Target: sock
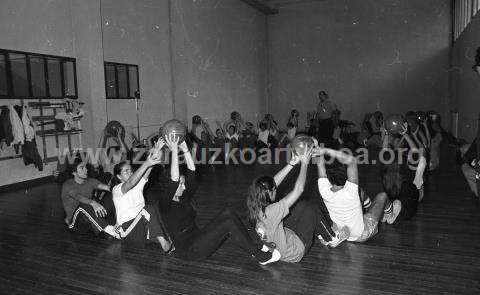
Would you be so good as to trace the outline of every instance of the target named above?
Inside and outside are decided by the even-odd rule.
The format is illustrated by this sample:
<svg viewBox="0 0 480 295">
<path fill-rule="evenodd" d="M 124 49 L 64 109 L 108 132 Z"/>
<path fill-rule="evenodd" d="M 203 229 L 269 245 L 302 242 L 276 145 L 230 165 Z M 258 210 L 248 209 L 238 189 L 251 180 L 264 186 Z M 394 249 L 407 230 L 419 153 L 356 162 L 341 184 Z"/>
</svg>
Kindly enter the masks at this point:
<svg viewBox="0 0 480 295">
<path fill-rule="evenodd" d="M 368 209 L 371 205 L 371 201 L 370 198 L 366 198 L 368 199 L 365 199 L 363 203 L 363 207 L 364 209 Z"/>
<path fill-rule="evenodd" d="M 386 208 L 384 210 L 384 214 L 389 214 L 393 212 L 393 203 L 389 203 L 391 204 Z"/>
</svg>

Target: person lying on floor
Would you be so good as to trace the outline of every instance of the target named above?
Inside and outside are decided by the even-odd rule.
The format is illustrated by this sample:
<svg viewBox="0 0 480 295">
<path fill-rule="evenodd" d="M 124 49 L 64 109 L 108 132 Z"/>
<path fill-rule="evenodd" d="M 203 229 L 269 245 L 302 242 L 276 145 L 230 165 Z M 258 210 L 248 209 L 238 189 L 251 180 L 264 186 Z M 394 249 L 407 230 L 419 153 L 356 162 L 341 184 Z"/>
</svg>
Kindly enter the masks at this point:
<svg viewBox="0 0 480 295">
<path fill-rule="evenodd" d="M 94 190 L 110 191 L 108 186 L 93 178 L 88 178 L 86 163 L 79 158 L 77 158 L 69 169 L 74 177 L 63 182 L 61 196 L 63 205 L 66 216 L 64 220 L 70 230 L 77 232 L 86 232 L 92 229 L 96 235 L 102 232 L 119 239 L 119 237 L 113 225 L 115 224 L 115 211 L 111 196 L 107 194 L 99 201 L 93 199 Z"/>
<path fill-rule="evenodd" d="M 313 202 L 308 202 L 303 200 L 297 203 L 297 201 L 303 192 L 305 184 L 307 171 L 307 167 L 312 155 L 313 148 L 310 148 L 303 157 L 293 156 L 290 162 L 273 177 L 269 176 L 262 176 L 256 179 L 250 187 L 247 201 L 247 205 L 250 219 L 255 225 L 257 233 L 262 240 L 266 243 L 274 243 L 281 254 L 281 260 L 287 262 L 299 262 L 310 249 L 313 244 L 314 236 L 320 235 L 323 240 L 333 242 L 332 238 L 335 234 L 332 229 L 328 217 L 324 216 L 319 205 Z M 282 198 L 277 197 L 277 188 L 293 168 L 299 161 L 301 164 L 300 171 L 294 187 L 287 195 Z"/>
<path fill-rule="evenodd" d="M 319 191 L 323 199 L 332 220 L 335 224 L 342 228 L 342 237 L 346 236 L 348 241 L 364 242 L 375 235 L 378 231 L 378 222 L 384 220 L 389 224 L 393 224 L 401 210 L 402 206 L 401 202 L 398 200 L 391 202 L 388 198 L 386 193 L 382 192 L 378 194 L 372 201 L 365 214 L 363 214 L 361 200 L 359 195 L 357 162 L 354 156 L 338 151 L 326 148 L 317 148 L 315 155 L 319 155 L 316 160 L 319 178 L 318 183 Z M 334 158 L 333 163 L 326 168 L 325 163 L 325 155 Z M 348 231 L 343 230 L 346 227 Z"/>
<path fill-rule="evenodd" d="M 176 135 L 165 139 L 166 143 L 171 151 L 170 172 L 170 177 L 159 182 L 157 189 L 153 188 L 152 192 L 158 194 L 158 201 L 161 214 L 165 222 L 166 228 L 173 242 L 176 256 L 183 259 L 193 260 L 209 258 L 218 249 L 228 237 L 232 240 L 234 244 L 253 257 L 262 265 L 277 261 L 281 258 L 279 251 L 263 244 L 254 242 L 238 215 L 231 209 L 224 209 L 202 228 L 198 227 L 196 220 L 197 213 L 193 204 L 194 194 L 196 184 L 195 165 L 192 157 L 185 142 L 178 144 L 179 139 Z M 188 170 L 182 175 L 180 174 L 178 150 L 182 151 Z"/>
<path fill-rule="evenodd" d="M 140 247 L 144 247 L 147 241 L 159 243 L 165 252 L 172 250 L 172 245 L 164 226 L 159 212 L 157 207 L 151 205 L 145 206 L 145 201 L 143 193 L 144 187 L 148 180 L 153 165 L 161 163 L 163 153 L 161 150 L 165 143 L 161 138 L 156 143 L 143 163 L 134 173 L 132 170 L 132 166 L 125 162 L 117 164 L 114 169 L 114 173 L 117 181 L 112 190 L 113 200 L 115 206 L 117 218 L 117 229 L 122 240 L 127 246 Z"/>
</svg>

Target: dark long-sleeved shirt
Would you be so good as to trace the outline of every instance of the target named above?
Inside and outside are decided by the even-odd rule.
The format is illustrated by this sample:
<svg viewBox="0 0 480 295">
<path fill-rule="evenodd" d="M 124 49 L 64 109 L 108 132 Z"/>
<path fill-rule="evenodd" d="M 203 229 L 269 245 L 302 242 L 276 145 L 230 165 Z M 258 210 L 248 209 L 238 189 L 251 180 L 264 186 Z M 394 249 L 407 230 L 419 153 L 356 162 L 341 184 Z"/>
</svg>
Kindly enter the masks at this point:
<svg viewBox="0 0 480 295">
<path fill-rule="evenodd" d="M 197 214 L 192 204 L 192 200 L 196 189 L 196 176 L 194 171 L 187 170 L 185 174 L 185 189 L 183 193 L 179 198 L 179 201 L 174 201 L 173 199 L 179 185 L 179 181 L 173 181 L 169 178 L 161 185 L 156 186 L 152 188 L 152 193 L 159 194 L 159 209 L 168 232 L 175 242 L 179 235 L 193 229 L 197 228 L 195 220 Z"/>
</svg>

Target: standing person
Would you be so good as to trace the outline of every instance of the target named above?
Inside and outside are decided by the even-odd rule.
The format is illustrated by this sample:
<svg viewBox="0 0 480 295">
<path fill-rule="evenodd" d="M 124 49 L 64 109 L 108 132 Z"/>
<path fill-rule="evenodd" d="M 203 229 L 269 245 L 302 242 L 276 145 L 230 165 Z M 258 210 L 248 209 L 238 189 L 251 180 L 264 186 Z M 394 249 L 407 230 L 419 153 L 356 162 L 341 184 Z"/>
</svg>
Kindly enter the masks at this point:
<svg viewBox="0 0 480 295">
<path fill-rule="evenodd" d="M 319 235 L 320 240 L 331 241 L 335 234 L 331 228 L 331 224 L 328 219 L 322 213 L 320 207 L 313 203 L 308 203 L 305 201 L 301 201 L 295 204 L 302 194 L 304 189 L 307 171 L 307 167 L 312 155 L 313 147 L 304 156 L 300 157 L 294 156 L 288 164 L 273 177 L 269 176 L 262 176 L 256 179 L 250 187 L 247 202 L 250 220 L 255 223 L 256 230 L 261 239 L 269 243 L 274 243 L 281 254 L 281 260 L 287 262 L 299 262 L 309 250 L 313 244 L 314 236 Z M 294 187 L 284 198 L 277 198 L 277 188 L 293 168 L 298 162 L 302 162 L 299 174 Z"/>
<path fill-rule="evenodd" d="M 462 164 L 461 169 L 473 195 L 477 200 L 479 197 L 478 188 L 479 184 L 480 174 L 480 127 L 477 131 L 477 135 L 473 142 L 469 146 L 468 144 L 461 147 L 460 149 L 462 157 Z M 480 121 L 480 114 L 479 116 L 479 123 Z"/>
<path fill-rule="evenodd" d="M 430 111 L 427 121 L 427 127 L 431 136 L 430 157 L 429 170 L 432 171 L 436 170 L 440 164 L 440 145 L 443 140 L 443 129 L 441 126 L 441 119 L 439 115 L 432 111 Z"/>
<path fill-rule="evenodd" d="M 345 226 L 349 229 L 348 241 L 364 242 L 375 235 L 378 231 L 378 222 L 383 220 L 383 217 L 388 224 L 393 224 L 401 210 L 402 206 L 401 202 L 398 200 L 391 202 L 384 192 L 377 194 L 365 214 L 363 214 L 361 200 L 359 195 L 358 182 L 358 172 L 356 160 L 353 156 L 342 152 L 326 148 L 319 148 L 317 165 L 319 177 L 318 182 L 318 188 L 333 222 L 341 227 Z M 327 172 L 324 156 L 326 155 L 335 159 L 334 164 L 330 165 Z"/>
<path fill-rule="evenodd" d="M 165 230 L 162 224 L 161 218 L 157 208 L 150 205 L 145 207 L 145 200 L 143 194 L 143 189 L 148 180 L 149 175 L 153 166 L 161 163 L 163 153 L 160 149 L 164 146 L 164 142 L 161 138 L 155 145 L 142 165 L 134 172 L 129 164 L 125 162 L 120 163 L 115 166 L 114 171 L 115 176 L 119 183 L 114 186 L 112 190 L 114 206 L 116 210 L 118 231 L 121 237 L 128 246 L 143 247 L 147 240 L 159 243 L 165 252 L 171 251 L 171 243 Z"/>
<path fill-rule="evenodd" d="M 228 237 L 239 247 L 258 261 L 262 265 L 278 261 L 280 257 L 279 251 L 266 245 L 255 244 L 244 225 L 236 213 L 229 209 L 224 209 L 203 228 L 199 228 L 196 221 L 197 213 L 193 204 L 196 184 L 196 168 L 192 157 L 185 143 L 178 144 L 178 137 L 165 138 L 167 144 L 171 151 L 170 178 L 162 180 L 166 185 L 156 187 L 155 191 L 159 196 L 159 207 L 163 217 L 168 231 L 173 241 L 176 255 L 181 258 L 194 260 L 199 259 L 204 259 L 212 255 L 223 243 Z M 180 174 L 178 156 L 179 150 L 183 153 L 188 170 L 184 174 Z"/>
<path fill-rule="evenodd" d="M 104 232 L 112 237 L 119 238 L 114 228 L 115 220 L 115 211 L 110 194 L 105 195 L 101 201 L 93 199 L 94 190 L 110 191 L 108 186 L 93 178 L 88 178 L 86 164 L 80 159 L 76 159 L 69 169 L 73 177 L 65 181 L 62 186 L 61 197 L 66 216 L 64 220 L 70 230 L 81 232 L 85 232 L 93 229 L 94 233 L 98 235 L 99 233 Z"/>
<path fill-rule="evenodd" d="M 201 133 L 204 131 L 206 131 L 204 127 L 203 120 L 199 115 L 194 115 L 192 118 L 192 126 L 190 132 L 189 132 L 191 137 L 194 138 L 191 140 L 197 142 L 201 140 Z"/>
<path fill-rule="evenodd" d="M 317 106 L 317 114 L 316 112 L 318 123 L 318 141 L 323 143 L 331 141 L 333 130 L 334 129 L 332 119 L 333 113 L 337 110 L 337 106 L 330 100 L 328 94 L 324 91 L 320 91 L 318 94 L 319 102 Z"/>
</svg>

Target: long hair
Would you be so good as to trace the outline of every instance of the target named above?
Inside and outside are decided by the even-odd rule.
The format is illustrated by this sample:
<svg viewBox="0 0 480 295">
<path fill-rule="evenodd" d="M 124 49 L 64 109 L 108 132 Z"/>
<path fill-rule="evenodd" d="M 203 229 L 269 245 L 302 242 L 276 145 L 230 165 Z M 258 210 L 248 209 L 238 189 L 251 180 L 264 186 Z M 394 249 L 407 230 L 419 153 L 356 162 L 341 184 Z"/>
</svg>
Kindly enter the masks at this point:
<svg viewBox="0 0 480 295">
<path fill-rule="evenodd" d="M 400 164 L 395 161 L 391 164 L 386 164 L 382 166 L 382 181 L 384 189 L 388 196 L 393 199 L 398 197 L 401 191 L 403 179 L 402 172 L 402 168 Z"/>
<path fill-rule="evenodd" d="M 249 188 L 247 199 L 248 216 L 251 222 L 256 223 L 260 220 L 261 213 L 263 217 L 265 213 L 265 208 L 272 203 L 269 195 L 276 187 L 273 177 L 269 176 L 262 176 L 254 180 L 254 181 Z"/>
</svg>

